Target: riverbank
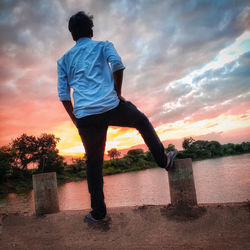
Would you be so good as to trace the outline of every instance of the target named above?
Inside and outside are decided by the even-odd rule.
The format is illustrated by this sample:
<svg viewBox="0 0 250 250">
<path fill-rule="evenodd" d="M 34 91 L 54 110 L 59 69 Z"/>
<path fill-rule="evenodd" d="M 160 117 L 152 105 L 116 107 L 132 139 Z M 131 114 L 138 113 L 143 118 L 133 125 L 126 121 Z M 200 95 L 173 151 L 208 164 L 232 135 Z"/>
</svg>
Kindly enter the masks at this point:
<svg viewBox="0 0 250 250">
<path fill-rule="evenodd" d="M 109 223 L 98 226 L 91 226 L 83 222 L 82 217 L 88 213 L 88 210 L 78 211 L 62 211 L 56 214 L 50 214 L 39 218 L 34 215 L 22 214 L 14 214 L 2 215 L 2 228 L 0 230 L 0 249 L 97 249 L 209 249 L 250 249 L 250 203 L 233 203 L 231 204 L 204 204 L 189 213 L 174 212 L 173 208 L 164 206 L 121 207 L 108 209 L 111 220 Z"/>
<path fill-rule="evenodd" d="M 9 179 L 6 181 L 2 183 L 0 183 L 0 198 L 10 193 L 22 194 L 30 191 L 33 189 L 32 178 L 32 173 L 29 177 L 17 179 Z M 125 173 L 144 170 L 157 167 L 155 163 L 152 163 L 152 165 L 139 166 L 133 166 L 129 168 L 122 170 L 113 168 L 103 169 L 103 176 L 107 176 L 112 175 Z M 58 186 L 71 182 L 75 182 L 82 181 L 86 179 L 86 172 L 84 169 L 84 175 L 76 173 L 77 174 L 57 174 L 57 182 Z"/>
<path fill-rule="evenodd" d="M 158 168 L 155 162 L 148 160 L 143 160 L 139 157 L 135 157 L 134 162 L 130 162 L 124 165 L 124 159 L 117 159 L 106 161 L 104 162 L 103 175 L 105 176 L 125 173 L 137 171 L 144 170 L 152 168 Z M 14 193 L 19 194 L 27 192 L 32 190 L 32 174 L 36 172 L 34 170 L 30 170 L 29 169 L 30 173 L 20 177 L 21 178 L 16 178 L 8 179 L 0 184 L 0 198 L 5 196 L 9 193 Z M 58 185 L 62 185 L 69 182 L 74 182 L 81 181 L 86 179 L 86 171 L 85 167 L 80 166 L 79 168 L 74 169 L 72 166 L 69 166 L 68 166 L 63 173 L 57 174 L 57 179 Z M 239 156 L 250 155 L 249 153 L 243 154 L 228 156 L 218 157 L 208 159 L 198 160 L 193 160 L 193 162 L 198 162 L 202 161 L 219 159 L 227 157 L 235 157 Z M 69 171 L 71 167 L 72 167 L 73 171 Z"/>
</svg>

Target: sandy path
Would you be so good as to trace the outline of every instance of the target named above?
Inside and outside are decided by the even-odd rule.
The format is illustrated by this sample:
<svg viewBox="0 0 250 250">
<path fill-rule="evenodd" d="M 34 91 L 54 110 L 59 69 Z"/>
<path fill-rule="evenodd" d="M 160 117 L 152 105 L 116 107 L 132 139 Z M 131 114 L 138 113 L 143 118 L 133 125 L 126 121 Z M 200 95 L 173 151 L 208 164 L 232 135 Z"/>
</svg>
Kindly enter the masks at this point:
<svg viewBox="0 0 250 250">
<path fill-rule="evenodd" d="M 169 218 L 169 209 L 163 206 L 126 207 L 122 208 L 111 208 L 108 210 L 112 219 L 110 223 L 105 225 L 92 227 L 82 221 L 83 217 L 88 211 L 63 211 L 59 213 L 47 215 L 43 217 L 38 217 L 31 215 L 10 214 L 3 219 L 2 231 L 0 237 L 0 249 L 79 249 L 189 249 L 250 249 L 250 219 L 249 204 L 243 203 L 244 204 L 218 205 L 203 206 L 206 210 L 200 217 L 195 219 L 188 217 L 184 218 L 171 215 Z"/>
</svg>

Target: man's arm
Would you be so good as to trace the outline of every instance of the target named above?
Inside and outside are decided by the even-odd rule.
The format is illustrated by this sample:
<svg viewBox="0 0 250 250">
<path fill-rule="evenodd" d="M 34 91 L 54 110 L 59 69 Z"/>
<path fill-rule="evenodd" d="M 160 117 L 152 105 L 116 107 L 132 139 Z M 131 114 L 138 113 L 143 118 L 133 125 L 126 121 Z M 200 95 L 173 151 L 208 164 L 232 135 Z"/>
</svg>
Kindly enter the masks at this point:
<svg viewBox="0 0 250 250">
<path fill-rule="evenodd" d="M 111 67 L 111 71 L 113 72 L 114 84 L 114 88 L 120 100 L 124 100 L 124 101 L 126 100 L 122 97 L 121 92 L 123 77 L 123 71 L 125 68 L 125 66 L 123 64 L 121 59 L 116 50 L 111 42 L 106 41 L 105 44 L 105 50 L 104 50 L 107 61 L 109 62 Z"/>
<path fill-rule="evenodd" d="M 69 83 L 68 85 L 67 75 L 64 68 L 63 59 L 61 59 L 63 58 L 59 59 L 57 63 L 58 81 L 57 85 L 59 98 L 68 114 L 75 125 L 76 125 L 76 119 L 73 113 L 73 106 L 71 101 L 70 88 Z"/>
<path fill-rule="evenodd" d="M 118 70 L 113 73 L 114 83 L 114 88 L 117 93 L 119 99 L 125 101 L 125 99 L 126 98 L 122 97 L 121 93 L 122 85 L 123 77 L 123 73 L 124 69 L 119 69 L 121 70 Z"/>
<path fill-rule="evenodd" d="M 64 107 L 71 119 L 76 126 L 76 119 L 73 113 L 73 106 L 71 101 L 62 101 L 62 103 Z"/>
</svg>

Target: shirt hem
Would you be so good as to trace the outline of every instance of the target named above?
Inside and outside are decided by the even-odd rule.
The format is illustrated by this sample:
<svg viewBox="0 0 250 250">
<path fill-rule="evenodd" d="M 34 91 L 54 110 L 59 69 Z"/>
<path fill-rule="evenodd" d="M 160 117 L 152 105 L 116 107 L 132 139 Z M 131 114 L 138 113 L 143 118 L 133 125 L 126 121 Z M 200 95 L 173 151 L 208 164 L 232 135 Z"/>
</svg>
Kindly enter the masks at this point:
<svg viewBox="0 0 250 250">
<path fill-rule="evenodd" d="M 79 115 L 75 114 L 75 116 L 77 119 L 81 119 L 81 118 L 89 116 L 94 115 L 102 114 L 116 108 L 119 104 L 120 102 L 119 98 L 117 104 L 113 106 L 110 108 L 105 108 L 102 110 L 98 112 L 88 113 L 87 112 L 83 115 Z"/>
</svg>

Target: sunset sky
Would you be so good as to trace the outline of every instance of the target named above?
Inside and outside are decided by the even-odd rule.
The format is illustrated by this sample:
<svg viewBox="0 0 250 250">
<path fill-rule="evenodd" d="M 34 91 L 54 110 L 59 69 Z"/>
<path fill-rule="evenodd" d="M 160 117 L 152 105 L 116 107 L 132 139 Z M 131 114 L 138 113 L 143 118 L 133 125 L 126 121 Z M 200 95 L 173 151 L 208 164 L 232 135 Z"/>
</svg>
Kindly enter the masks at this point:
<svg viewBox="0 0 250 250">
<path fill-rule="evenodd" d="M 180 144 L 184 137 L 192 136 L 196 139 L 215 140 L 225 143 L 229 142 L 238 143 L 250 140 L 250 2 L 241 0 L 182 0 L 99 0 L 19 0 L 2 0 L 0 4 L 0 64 L 1 104 L 0 108 L 1 124 L 0 146 L 8 144 L 11 140 L 24 133 L 38 136 L 42 133 L 53 133 L 62 139 L 58 146 L 61 155 L 77 155 L 84 152 L 77 130 L 73 125 L 59 100 L 57 93 L 57 76 L 56 61 L 75 44 L 67 28 L 69 17 L 81 9 L 94 15 L 94 40 L 108 40 L 113 42 L 126 67 L 123 86 L 123 96 L 132 102 L 149 117 L 164 144 L 175 142 Z M 124 128 L 110 127 L 105 150 L 112 148 L 125 149 L 144 142 L 136 130 Z"/>
</svg>

